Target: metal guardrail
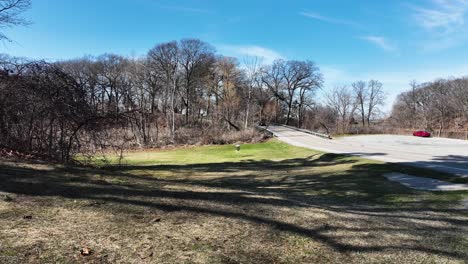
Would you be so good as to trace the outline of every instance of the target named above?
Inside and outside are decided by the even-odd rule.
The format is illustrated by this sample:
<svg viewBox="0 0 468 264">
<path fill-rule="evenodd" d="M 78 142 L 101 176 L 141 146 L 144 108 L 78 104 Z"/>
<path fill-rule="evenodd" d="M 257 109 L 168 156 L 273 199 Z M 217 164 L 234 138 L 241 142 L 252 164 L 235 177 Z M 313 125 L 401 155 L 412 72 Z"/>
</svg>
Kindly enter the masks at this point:
<svg viewBox="0 0 468 264">
<path fill-rule="evenodd" d="M 269 130 L 268 129 L 267 127 L 263 127 L 258 125 L 255 125 L 255 128 L 258 130 L 266 133 L 269 134 L 269 135 L 274 137 L 275 136 L 273 132 Z"/>
<path fill-rule="evenodd" d="M 334 139 L 329 135 L 320 133 L 304 129 L 302 129 L 286 125 L 276 125 L 275 123 L 275 126 L 280 126 L 284 127 L 298 131 L 316 136 L 328 139 Z M 268 133 L 274 136 L 274 134 L 272 131 L 268 130 L 268 126 L 264 127 L 258 125 L 254 126 L 261 131 L 267 132 Z"/>
<path fill-rule="evenodd" d="M 286 125 L 278 125 L 281 126 L 298 131 L 302 132 L 316 136 L 328 139 L 334 139 L 329 135 L 320 133 L 311 131 L 309 130 L 298 128 Z"/>
</svg>

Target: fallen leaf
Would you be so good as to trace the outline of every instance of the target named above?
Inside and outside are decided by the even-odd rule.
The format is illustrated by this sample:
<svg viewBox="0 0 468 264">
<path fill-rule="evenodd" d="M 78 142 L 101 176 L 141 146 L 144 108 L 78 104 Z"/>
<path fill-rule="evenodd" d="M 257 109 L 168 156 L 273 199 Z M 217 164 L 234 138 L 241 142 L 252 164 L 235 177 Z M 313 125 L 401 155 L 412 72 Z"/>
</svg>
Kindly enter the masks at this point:
<svg viewBox="0 0 468 264">
<path fill-rule="evenodd" d="M 82 256 L 88 256 L 92 254 L 92 250 L 90 248 L 86 247 L 85 247 L 81 249 L 80 252 Z"/>
</svg>

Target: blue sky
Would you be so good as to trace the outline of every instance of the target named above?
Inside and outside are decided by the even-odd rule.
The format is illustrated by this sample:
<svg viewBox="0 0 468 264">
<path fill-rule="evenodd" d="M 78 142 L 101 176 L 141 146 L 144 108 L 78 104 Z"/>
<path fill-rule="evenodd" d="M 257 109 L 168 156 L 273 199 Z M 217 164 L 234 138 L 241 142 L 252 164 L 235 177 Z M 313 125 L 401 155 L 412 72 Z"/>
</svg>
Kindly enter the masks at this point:
<svg viewBox="0 0 468 264">
<path fill-rule="evenodd" d="M 465 23 L 468 13 L 468 0 L 409 0 L 405 1 L 391 0 L 291 0 L 287 1 L 239 0 L 234 1 L 194 0 L 78 0 L 33 0 L 33 7 L 27 13 L 33 24 L 25 28 L 7 29 L 6 34 L 15 41 L 0 46 L 0 52 L 18 56 L 55 60 L 107 53 L 115 53 L 131 56 L 141 56 L 157 43 L 184 38 L 199 38 L 214 45 L 221 54 L 239 57 L 254 55 L 263 57 L 266 63 L 278 58 L 309 60 L 315 61 L 321 69 L 325 78 L 325 90 L 337 85 L 347 84 L 360 79 L 377 79 L 383 82 L 388 95 L 388 110 L 397 93 L 408 88 L 408 83 L 414 79 L 420 82 L 433 80 L 439 77 L 454 77 L 468 75 L 468 27 Z"/>
</svg>

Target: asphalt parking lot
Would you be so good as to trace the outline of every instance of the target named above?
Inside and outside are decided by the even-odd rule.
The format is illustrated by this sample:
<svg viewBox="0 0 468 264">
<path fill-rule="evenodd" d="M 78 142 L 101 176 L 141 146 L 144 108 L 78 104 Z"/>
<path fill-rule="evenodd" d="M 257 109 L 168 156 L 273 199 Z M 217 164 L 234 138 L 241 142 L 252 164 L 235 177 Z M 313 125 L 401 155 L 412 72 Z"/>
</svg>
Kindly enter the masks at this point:
<svg viewBox="0 0 468 264">
<path fill-rule="evenodd" d="M 350 154 L 380 161 L 399 163 L 420 167 L 429 168 L 439 171 L 450 173 L 463 177 L 468 177 L 468 141 L 442 138 L 422 138 L 410 136 L 390 135 L 364 135 L 345 137 L 330 140 L 318 137 L 292 129 L 280 126 L 269 126 L 268 129 L 272 132 L 281 140 L 293 145 L 305 147 L 332 153 Z"/>
</svg>

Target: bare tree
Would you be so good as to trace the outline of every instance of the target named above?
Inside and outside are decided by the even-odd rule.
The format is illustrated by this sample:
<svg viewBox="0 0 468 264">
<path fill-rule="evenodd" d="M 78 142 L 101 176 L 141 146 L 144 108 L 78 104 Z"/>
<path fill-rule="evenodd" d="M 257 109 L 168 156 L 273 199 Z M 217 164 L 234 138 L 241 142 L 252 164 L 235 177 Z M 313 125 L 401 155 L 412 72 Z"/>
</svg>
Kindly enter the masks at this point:
<svg viewBox="0 0 468 264">
<path fill-rule="evenodd" d="M 0 0 L 0 29 L 10 28 L 11 27 L 16 26 L 27 25 L 31 23 L 21 15 L 25 12 L 25 11 L 30 8 L 31 4 L 31 0 Z M 10 40 L 4 33 L 0 32 L 0 40 L 5 40 L 9 41 Z"/>
<path fill-rule="evenodd" d="M 273 109 L 277 111 L 274 114 L 275 118 L 274 118 L 277 123 L 279 116 L 281 110 L 280 103 L 285 101 L 285 95 L 283 94 L 284 84 L 284 76 L 282 73 L 282 69 L 284 62 L 283 60 L 276 60 L 270 65 L 262 68 L 262 74 L 261 81 L 262 79 L 262 84 L 266 86 L 275 99 L 276 106 Z"/>
<path fill-rule="evenodd" d="M 217 59 L 216 67 L 221 77 L 221 88 L 219 91 L 221 102 L 218 110 L 221 114 L 223 120 L 229 125 L 228 128 L 233 128 L 236 130 L 240 130 L 240 125 L 235 124 L 235 120 L 239 117 L 240 101 L 239 90 L 241 86 L 242 78 L 243 77 L 241 72 L 237 66 L 238 64 L 236 59 L 231 57 L 221 57 Z"/>
<path fill-rule="evenodd" d="M 245 57 L 244 60 L 245 73 L 246 77 L 247 87 L 248 91 L 247 92 L 247 98 L 245 114 L 244 128 L 247 128 L 249 120 L 252 101 L 252 97 L 253 91 L 255 86 L 260 86 L 260 70 L 261 60 L 257 57 Z"/>
<path fill-rule="evenodd" d="M 322 77 L 313 63 L 308 61 L 288 61 L 282 65 L 282 72 L 285 84 L 285 95 L 286 93 L 285 101 L 287 105 L 286 125 L 290 124 L 292 111 L 295 104 L 298 108 L 299 114 L 307 99 L 306 97 L 306 93 L 311 91 L 316 88 L 320 87 L 322 83 Z"/>
<path fill-rule="evenodd" d="M 376 80 L 370 80 L 368 83 L 368 87 L 369 91 L 368 96 L 367 117 L 366 115 L 368 127 L 369 125 L 370 127 L 370 122 L 373 116 L 375 116 L 378 112 L 380 106 L 384 105 L 385 101 L 385 93 L 383 90 L 383 84 L 380 82 Z"/>
<path fill-rule="evenodd" d="M 327 103 L 330 108 L 334 109 L 337 115 L 338 119 L 337 129 L 338 133 L 348 133 L 349 124 L 351 123 L 358 105 L 356 102 L 355 98 L 349 88 L 345 86 L 339 86 L 341 87 L 336 87 L 330 92 L 326 95 L 327 99 Z"/>
<path fill-rule="evenodd" d="M 368 96 L 368 91 L 366 90 L 367 86 L 366 82 L 362 81 L 357 81 L 352 84 L 353 90 L 355 94 L 357 102 L 359 106 L 359 110 L 361 117 L 362 126 L 364 127 L 365 125 L 367 113 L 366 108 L 367 103 L 369 99 Z"/>
<path fill-rule="evenodd" d="M 121 56 L 113 54 L 105 54 L 97 58 L 96 66 L 99 72 L 99 83 L 100 89 L 104 92 L 103 95 L 107 97 L 107 111 L 114 111 L 117 113 L 124 110 L 124 103 L 125 97 L 129 90 L 130 86 L 128 75 L 128 65 L 129 61 L 125 58 Z"/>
<path fill-rule="evenodd" d="M 451 98 L 450 103 L 454 106 L 455 112 L 453 118 L 457 129 L 465 129 L 465 139 L 468 140 L 468 78 L 460 78 L 448 83 L 451 89 Z"/>
<path fill-rule="evenodd" d="M 313 100 L 316 90 L 322 87 L 323 81 L 323 77 L 318 68 L 313 62 L 307 61 L 305 65 L 309 76 L 306 80 L 303 85 L 301 85 L 299 90 L 298 111 L 298 126 L 302 127 L 304 121 L 307 108 L 311 108 L 316 104 Z"/>
<path fill-rule="evenodd" d="M 184 92 L 182 95 L 183 102 L 185 109 L 186 124 L 188 124 L 194 108 L 194 104 L 199 98 L 199 94 L 202 94 L 203 82 L 209 75 L 209 71 L 214 61 L 214 48 L 209 44 L 197 39 L 184 39 L 179 43 L 180 48 L 179 55 L 180 59 L 179 62 L 181 66 L 181 73 L 183 82 L 181 83 L 184 88 Z"/>
<path fill-rule="evenodd" d="M 275 108 L 276 106 L 273 95 L 270 92 L 267 88 L 263 87 L 262 87 L 260 83 L 255 90 L 253 92 L 253 97 L 255 101 L 255 103 L 258 107 L 259 108 L 258 115 L 258 121 L 261 121 L 259 122 L 267 125 L 275 118 L 277 112 Z"/>
<path fill-rule="evenodd" d="M 374 80 L 370 80 L 368 83 L 361 81 L 354 82 L 352 85 L 354 94 L 356 98 L 356 103 L 357 103 L 362 123 L 362 127 L 365 127 L 367 122 L 367 126 L 370 127 L 371 118 L 377 115 L 379 111 L 379 107 L 384 104 L 385 94 L 383 90 L 383 85 L 378 81 Z"/>
<path fill-rule="evenodd" d="M 174 141 L 175 133 L 175 95 L 178 88 L 178 80 L 179 82 L 178 73 L 179 66 L 180 56 L 179 58 L 180 51 L 176 41 L 158 45 L 152 49 L 148 53 L 149 64 L 153 69 L 154 71 L 158 71 L 164 74 L 164 79 L 166 84 L 166 88 L 170 93 L 171 115 L 171 137 Z"/>
</svg>

